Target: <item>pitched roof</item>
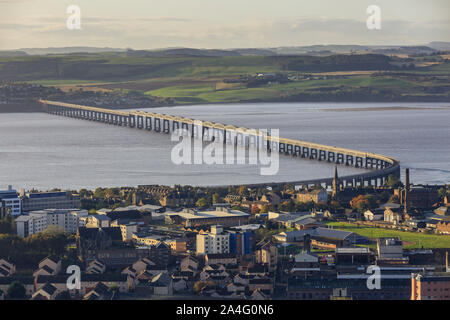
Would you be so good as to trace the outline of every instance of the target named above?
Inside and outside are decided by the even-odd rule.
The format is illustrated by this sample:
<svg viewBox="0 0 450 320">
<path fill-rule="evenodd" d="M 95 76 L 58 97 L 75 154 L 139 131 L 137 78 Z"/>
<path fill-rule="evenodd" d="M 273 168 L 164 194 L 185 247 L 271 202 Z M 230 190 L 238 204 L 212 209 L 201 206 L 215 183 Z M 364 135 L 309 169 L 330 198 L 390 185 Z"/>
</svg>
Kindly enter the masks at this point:
<svg viewBox="0 0 450 320">
<path fill-rule="evenodd" d="M 57 264 L 60 260 L 60 258 L 55 255 L 50 255 L 46 257 L 39 262 L 39 264 L 46 260 L 47 259 L 48 259 Z"/>
<path fill-rule="evenodd" d="M 171 277 L 166 273 L 164 272 L 162 272 L 158 274 L 151 280 L 151 285 L 154 286 L 165 286 L 169 285 L 171 281 Z"/>
<path fill-rule="evenodd" d="M 56 287 L 49 283 L 44 283 L 46 284 L 42 286 L 39 290 L 43 290 L 44 291 L 50 295 L 53 295 L 57 289 Z"/>
</svg>

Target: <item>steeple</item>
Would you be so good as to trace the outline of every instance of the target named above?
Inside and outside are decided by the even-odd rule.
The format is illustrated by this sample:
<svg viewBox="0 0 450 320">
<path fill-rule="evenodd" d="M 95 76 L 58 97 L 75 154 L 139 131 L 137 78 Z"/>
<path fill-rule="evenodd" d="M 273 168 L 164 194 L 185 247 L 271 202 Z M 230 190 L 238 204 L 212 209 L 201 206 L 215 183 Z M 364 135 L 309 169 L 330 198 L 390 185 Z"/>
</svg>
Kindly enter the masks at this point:
<svg viewBox="0 0 450 320">
<path fill-rule="evenodd" d="M 337 166 L 335 166 L 334 179 L 333 177 L 332 188 L 332 196 L 334 199 L 337 195 L 339 187 L 339 180 L 338 175 Z"/>
</svg>

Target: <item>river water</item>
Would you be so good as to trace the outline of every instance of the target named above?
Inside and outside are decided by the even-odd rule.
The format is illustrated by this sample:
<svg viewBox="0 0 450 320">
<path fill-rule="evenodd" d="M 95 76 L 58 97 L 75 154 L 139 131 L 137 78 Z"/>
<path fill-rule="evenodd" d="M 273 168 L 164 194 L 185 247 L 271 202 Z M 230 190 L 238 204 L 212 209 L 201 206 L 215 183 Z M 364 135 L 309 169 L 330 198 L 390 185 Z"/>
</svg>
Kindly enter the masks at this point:
<svg viewBox="0 0 450 320">
<path fill-rule="evenodd" d="M 281 156 L 278 174 L 271 176 L 260 175 L 260 167 L 255 165 L 177 165 L 171 162 L 171 151 L 175 143 L 170 141 L 170 136 L 136 129 L 115 126 L 40 113 L 2 113 L 0 117 L 0 189 L 10 184 L 19 189 L 49 189 L 53 188 L 72 189 L 120 186 L 135 186 L 139 184 L 161 184 L 218 185 L 289 181 L 331 177 L 335 168 L 329 164 Z M 178 115 L 252 128 L 280 129 L 280 136 L 387 155 L 398 159 L 403 167 L 410 167 L 412 183 L 450 183 L 450 103 L 259 103 L 255 104 L 225 104 L 154 108 L 147 111 Z M 348 168 L 339 166 L 339 175 L 358 173 L 360 169 Z"/>
</svg>

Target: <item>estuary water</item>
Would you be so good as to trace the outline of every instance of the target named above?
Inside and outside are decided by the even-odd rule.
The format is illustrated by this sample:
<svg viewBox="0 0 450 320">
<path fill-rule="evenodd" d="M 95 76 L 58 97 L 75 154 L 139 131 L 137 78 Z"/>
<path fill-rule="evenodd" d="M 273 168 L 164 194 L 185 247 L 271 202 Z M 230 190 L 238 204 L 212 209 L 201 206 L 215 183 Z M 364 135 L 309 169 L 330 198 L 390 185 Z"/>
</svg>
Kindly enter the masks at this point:
<svg viewBox="0 0 450 320">
<path fill-rule="evenodd" d="M 260 174 L 260 165 L 176 165 L 171 160 L 171 151 L 176 142 L 171 142 L 170 136 L 133 128 L 120 127 L 41 113 L 2 113 L 0 117 L 0 189 L 12 184 L 17 189 L 37 188 L 42 190 L 54 188 L 71 189 L 122 186 L 135 186 L 141 184 L 219 185 L 291 181 L 330 177 L 334 171 L 333 165 L 309 160 L 280 156 L 279 174 L 266 176 Z M 153 108 L 145 111 L 171 114 L 251 128 L 280 129 L 280 136 L 387 155 L 398 159 L 403 167 L 410 167 L 412 183 L 450 183 L 450 103 L 259 103 L 255 104 L 224 104 Z M 358 173 L 362 170 L 339 166 L 339 175 Z"/>
</svg>

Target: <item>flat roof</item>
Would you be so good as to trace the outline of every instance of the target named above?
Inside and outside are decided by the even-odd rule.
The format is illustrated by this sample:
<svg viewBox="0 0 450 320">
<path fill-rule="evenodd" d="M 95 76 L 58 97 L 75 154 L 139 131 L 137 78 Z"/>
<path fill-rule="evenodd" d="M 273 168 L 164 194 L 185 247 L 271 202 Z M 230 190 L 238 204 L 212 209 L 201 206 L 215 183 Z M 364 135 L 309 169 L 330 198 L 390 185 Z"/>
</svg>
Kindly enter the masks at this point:
<svg viewBox="0 0 450 320">
<path fill-rule="evenodd" d="M 222 218 L 241 217 L 245 217 L 250 215 L 238 210 L 231 210 L 229 209 L 227 210 L 202 211 L 194 211 L 194 210 L 175 212 L 168 212 L 167 215 L 172 216 L 177 215 L 185 219 L 193 220 L 196 219 L 207 219 Z"/>
<path fill-rule="evenodd" d="M 336 248 L 335 251 L 337 253 L 357 254 L 365 254 L 370 253 L 370 252 L 369 248 L 365 247 L 357 247 L 353 248 Z"/>
</svg>

